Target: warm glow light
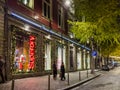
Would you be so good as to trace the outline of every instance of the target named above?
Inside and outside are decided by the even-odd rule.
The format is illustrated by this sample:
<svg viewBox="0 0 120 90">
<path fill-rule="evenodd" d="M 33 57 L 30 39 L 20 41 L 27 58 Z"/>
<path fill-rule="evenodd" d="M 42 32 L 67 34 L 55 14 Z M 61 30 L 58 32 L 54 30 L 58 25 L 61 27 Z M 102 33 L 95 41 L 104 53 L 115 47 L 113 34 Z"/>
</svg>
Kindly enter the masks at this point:
<svg viewBox="0 0 120 90">
<path fill-rule="evenodd" d="M 78 48 L 78 50 L 81 50 L 81 48 Z"/>
<path fill-rule="evenodd" d="M 65 3 L 66 6 L 70 6 L 70 1 L 68 0 L 66 0 Z"/>
<path fill-rule="evenodd" d="M 33 17 L 36 19 L 40 18 L 36 15 L 36 16 Z"/>
<path fill-rule="evenodd" d="M 74 46 L 73 43 L 69 45 L 73 47 Z"/>
<path fill-rule="evenodd" d="M 24 0 L 24 4 L 26 5 L 27 4 L 27 0 Z"/>
<path fill-rule="evenodd" d="M 29 26 L 27 25 L 25 25 L 25 30 L 29 30 Z"/>
<path fill-rule="evenodd" d="M 47 39 L 51 39 L 51 37 L 52 36 L 49 35 L 45 36 Z"/>
</svg>

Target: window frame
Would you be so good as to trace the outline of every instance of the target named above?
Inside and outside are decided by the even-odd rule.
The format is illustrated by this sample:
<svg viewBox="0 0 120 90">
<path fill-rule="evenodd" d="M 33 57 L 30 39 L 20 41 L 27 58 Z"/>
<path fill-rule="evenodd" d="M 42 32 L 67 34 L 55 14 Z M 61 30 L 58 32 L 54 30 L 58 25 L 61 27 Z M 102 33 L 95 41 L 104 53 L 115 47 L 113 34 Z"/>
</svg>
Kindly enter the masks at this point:
<svg viewBox="0 0 120 90">
<path fill-rule="evenodd" d="M 63 11 L 64 8 L 60 5 L 58 5 L 58 26 L 64 30 L 65 29 L 64 16 L 64 9 Z M 59 18 L 60 15 L 60 20 Z M 60 21 L 60 22 L 59 23 L 59 21 Z"/>
<path fill-rule="evenodd" d="M 42 0 L 42 14 L 44 17 L 48 19 L 52 19 L 52 0 L 49 0 L 50 2 L 48 2 L 46 0 Z M 44 4 L 46 4 L 46 15 L 45 15 Z M 48 15 L 48 7 L 49 7 L 49 15 Z M 50 15 L 50 16 L 49 16 Z"/>
<path fill-rule="evenodd" d="M 33 3 L 32 5 L 33 7 L 31 7 L 28 5 L 24 3 L 20 0 L 18 0 L 19 3 L 28 8 L 33 10 L 34 9 L 34 1 L 36 0 L 32 0 Z M 30 1 L 31 1 L 31 0 L 30 0 Z"/>
</svg>

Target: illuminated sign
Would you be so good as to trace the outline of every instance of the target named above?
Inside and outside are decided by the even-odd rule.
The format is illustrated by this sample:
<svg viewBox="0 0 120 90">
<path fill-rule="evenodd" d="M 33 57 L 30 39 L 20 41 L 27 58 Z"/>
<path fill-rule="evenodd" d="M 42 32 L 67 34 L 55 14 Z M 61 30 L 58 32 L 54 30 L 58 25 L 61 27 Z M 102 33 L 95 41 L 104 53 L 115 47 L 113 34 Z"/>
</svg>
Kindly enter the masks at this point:
<svg viewBox="0 0 120 90">
<path fill-rule="evenodd" d="M 34 36 L 30 36 L 30 42 L 29 40 L 30 48 L 30 52 L 29 50 L 30 54 L 30 59 L 29 66 L 29 70 L 33 70 L 34 68 L 35 56 L 35 37 Z"/>
</svg>

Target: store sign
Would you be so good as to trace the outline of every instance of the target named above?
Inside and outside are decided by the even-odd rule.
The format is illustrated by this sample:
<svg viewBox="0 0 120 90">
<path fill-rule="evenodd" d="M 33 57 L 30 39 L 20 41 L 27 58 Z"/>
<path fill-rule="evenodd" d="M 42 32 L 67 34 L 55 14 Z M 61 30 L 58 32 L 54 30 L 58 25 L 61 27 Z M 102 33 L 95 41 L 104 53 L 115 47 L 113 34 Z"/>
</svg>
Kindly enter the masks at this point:
<svg viewBox="0 0 120 90">
<path fill-rule="evenodd" d="M 34 68 L 35 56 L 35 37 L 34 36 L 30 36 L 30 43 L 29 41 L 30 45 L 30 59 L 29 66 L 29 70 L 33 70 Z"/>
</svg>

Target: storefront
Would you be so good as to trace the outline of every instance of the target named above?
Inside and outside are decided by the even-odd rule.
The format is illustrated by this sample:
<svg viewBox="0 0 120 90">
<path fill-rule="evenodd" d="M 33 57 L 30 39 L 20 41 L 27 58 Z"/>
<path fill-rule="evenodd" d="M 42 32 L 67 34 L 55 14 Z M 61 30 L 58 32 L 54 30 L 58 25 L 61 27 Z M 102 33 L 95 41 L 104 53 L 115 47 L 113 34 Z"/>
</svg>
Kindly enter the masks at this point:
<svg viewBox="0 0 120 90">
<path fill-rule="evenodd" d="M 64 62 L 64 64 L 67 72 L 68 69 L 72 71 L 76 71 L 78 69 L 82 69 L 82 53 L 80 49 L 77 53 L 77 51 L 76 47 L 79 47 L 84 48 L 77 43 L 64 36 L 61 36 L 61 34 L 51 31 L 47 28 L 44 25 L 44 27 L 40 24 L 37 23 L 33 20 L 23 16 L 15 13 L 12 13 L 8 15 L 7 20 L 7 26 L 8 24 L 6 31 L 6 38 L 8 43 L 6 44 L 8 48 L 7 51 L 8 52 L 7 57 L 7 71 L 8 78 L 12 78 L 12 76 L 20 76 L 18 77 L 27 76 L 31 75 L 29 76 L 43 75 L 49 73 L 51 73 L 52 67 L 53 62 L 56 61 L 58 70 L 60 70 L 61 63 Z M 28 27 L 25 26 L 27 25 Z"/>
<path fill-rule="evenodd" d="M 8 63 L 9 68 L 7 73 L 10 73 L 8 77 L 11 78 L 13 75 L 15 78 L 19 77 L 19 78 L 23 76 L 25 77 L 30 76 L 43 75 L 51 72 L 52 68 L 52 65 L 54 61 L 54 59 L 57 63 L 58 70 L 60 70 L 61 63 L 64 62 L 65 67 L 66 69 L 66 57 L 67 53 L 66 51 L 67 45 L 65 41 L 66 40 L 62 40 L 62 42 L 60 42 L 61 40 L 62 39 L 58 37 L 53 35 L 50 35 L 50 33 L 44 31 L 32 26 L 29 24 L 22 21 L 16 20 L 18 18 L 12 17 L 8 17 L 8 30 L 10 30 L 6 33 L 8 34 L 8 38 L 6 37 L 9 43 L 8 45 L 9 49 L 8 57 L 10 61 L 10 63 Z M 26 23 L 29 28 L 27 27 L 26 29 Z"/>
</svg>

